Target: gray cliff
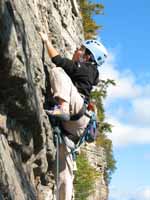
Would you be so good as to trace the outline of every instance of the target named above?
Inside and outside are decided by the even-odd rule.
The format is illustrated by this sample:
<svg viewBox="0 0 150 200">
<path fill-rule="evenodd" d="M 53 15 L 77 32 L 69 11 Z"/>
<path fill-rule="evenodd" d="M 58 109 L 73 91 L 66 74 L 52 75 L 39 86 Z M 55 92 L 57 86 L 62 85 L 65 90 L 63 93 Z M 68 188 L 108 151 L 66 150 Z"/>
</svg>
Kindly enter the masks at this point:
<svg viewBox="0 0 150 200">
<path fill-rule="evenodd" d="M 53 141 L 52 129 L 44 109 L 53 104 L 51 100 L 49 80 L 49 71 L 52 65 L 38 33 L 40 30 L 49 33 L 53 43 L 56 48 L 61 54 L 71 58 L 73 52 L 83 39 L 83 30 L 78 1 L 72 0 L 0 0 L 0 200 L 6 199 L 13 200 L 54 200 L 55 181 L 53 170 L 55 166 L 54 160 L 56 151 Z"/>
</svg>

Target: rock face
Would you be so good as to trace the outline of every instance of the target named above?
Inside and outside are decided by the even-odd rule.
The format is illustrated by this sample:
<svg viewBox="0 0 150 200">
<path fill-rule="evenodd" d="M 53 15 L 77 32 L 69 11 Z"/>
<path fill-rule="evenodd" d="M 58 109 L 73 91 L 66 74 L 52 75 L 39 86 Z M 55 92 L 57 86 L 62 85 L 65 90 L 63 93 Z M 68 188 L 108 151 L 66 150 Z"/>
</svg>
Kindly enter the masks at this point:
<svg viewBox="0 0 150 200">
<path fill-rule="evenodd" d="M 102 147 L 97 147 L 94 143 L 90 143 L 92 144 L 89 144 L 83 148 L 82 147 L 82 151 L 86 154 L 89 164 L 94 168 L 95 168 L 97 173 L 99 174 L 95 182 L 94 189 L 94 190 L 89 196 L 87 199 L 88 200 L 107 200 L 108 198 L 108 188 L 105 181 L 104 176 L 104 172 L 106 167 L 107 167 L 105 151 L 104 150 Z"/>
<path fill-rule="evenodd" d="M 51 200 L 55 199 L 54 191 L 55 185 L 53 172 L 55 153 L 55 147 L 53 141 L 52 129 L 44 109 L 53 104 L 51 100 L 49 80 L 49 71 L 52 66 L 38 33 L 39 30 L 49 33 L 52 39 L 53 44 L 60 53 L 71 58 L 73 52 L 83 39 L 83 34 L 82 21 L 79 10 L 78 2 L 75 0 L 0 0 L 0 172 L 1 176 L 0 181 L 0 199 L 19 200 Z"/>
</svg>

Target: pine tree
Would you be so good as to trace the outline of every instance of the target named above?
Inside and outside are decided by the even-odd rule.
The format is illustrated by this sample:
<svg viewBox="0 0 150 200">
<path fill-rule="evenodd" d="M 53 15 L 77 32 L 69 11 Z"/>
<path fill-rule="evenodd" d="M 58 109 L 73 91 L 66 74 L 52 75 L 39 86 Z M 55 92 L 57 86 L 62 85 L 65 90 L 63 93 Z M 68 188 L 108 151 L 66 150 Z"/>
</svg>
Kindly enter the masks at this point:
<svg viewBox="0 0 150 200">
<path fill-rule="evenodd" d="M 80 0 L 80 3 L 81 13 L 83 21 L 84 33 L 85 39 L 93 38 L 97 35 L 96 31 L 102 27 L 102 26 L 95 24 L 97 23 L 93 20 L 92 16 L 93 17 L 94 15 L 103 14 L 103 12 L 104 6 L 102 4 L 98 3 L 94 3 L 88 0 Z"/>
<path fill-rule="evenodd" d="M 96 145 L 99 146 L 103 147 L 105 149 L 106 157 L 107 167 L 105 170 L 104 175 L 106 183 L 109 184 L 110 182 L 112 173 L 115 171 L 116 167 L 116 160 L 114 159 L 113 152 L 113 148 L 112 141 L 107 137 L 107 133 L 113 132 L 112 131 L 112 125 L 105 121 L 105 112 L 103 104 L 103 98 L 104 100 L 107 96 L 107 89 L 109 86 L 110 85 L 115 85 L 115 84 L 114 80 L 107 79 L 106 81 L 104 80 L 100 80 L 98 84 L 98 86 L 96 90 L 92 92 L 91 97 L 91 98 L 95 100 L 96 105 L 97 109 L 97 115 L 99 122 L 99 133 L 98 137 L 96 141 Z"/>
</svg>

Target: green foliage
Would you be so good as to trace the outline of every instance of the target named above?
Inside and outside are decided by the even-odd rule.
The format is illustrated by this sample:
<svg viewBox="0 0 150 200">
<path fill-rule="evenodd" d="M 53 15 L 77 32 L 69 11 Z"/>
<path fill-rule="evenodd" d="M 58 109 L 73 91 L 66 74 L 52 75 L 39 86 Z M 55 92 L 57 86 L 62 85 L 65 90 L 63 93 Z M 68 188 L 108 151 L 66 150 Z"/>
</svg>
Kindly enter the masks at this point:
<svg viewBox="0 0 150 200">
<path fill-rule="evenodd" d="M 94 183 L 96 179 L 100 176 L 100 172 L 99 174 L 93 167 L 89 165 L 88 161 L 84 153 L 82 153 L 78 156 L 77 161 L 77 166 L 78 170 L 77 170 L 74 183 L 75 189 L 75 200 L 78 199 L 82 200 L 86 200 L 89 195 L 94 191 Z"/>
<path fill-rule="evenodd" d="M 94 3 L 89 0 L 80 0 L 80 3 L 81 13 L 83 21 L 84 33 L 85 39 L 88 39 L 93 38 L 97 35 L 96 32 L 97 30 L 101 28 L 101 26 L 96 24 L 97 23 L 93 20 L 92 16 L 93 18 L 94 15 L 103 14 L 103 12 L 104 6 L 102 4 L 98 3 Z"/>
<path fill-rule="evenodd" d="M 110 182 L 112 173 L 115 171 L 116 167 L 116 160 L 114 158 L 112 148 L 112 141 L 109 139 L 107 137 L 105 133 L 106 132 L 101 132 L 99 136 L 98 137 L 96 142 L 97 146 L 102 146 L 105 150 L 106 156 L 107 168 L 105 169 L 105 173 L 104 175 L 106 183 L 109 184 Z"/>
<path fill-rule="evenodd" d="M 102 99 L 106 98 L 107 94 L 107 88 L 111 85 L 115 85 L 115 84 L 114 80 L 108 79 L 106 80 L 100 80 L 97 86 L 97 89 L 91 93 L 91 94 L 90 98 L 95 100 L 96 102 L 97 112 L 99 113 L 97 113 L 99 121 L 102 122 L 103 122 L 105 117 L 103 103 L 102 104 Z M 106 125 L 105 126 L 106 128 Z"/>
<path fill-rule="evenodd" d="M 112 129 L 111 131 L 112 125 L 106 122 L 105 121 L 105 113 L 103 103 L 103 99 L 106 98 L 107 94 L 107 88 L 111 85 L 115 85 L 115 84 L 114 80 L 107 79 L 106 81 L 102 80 L 100 81 L 98 85 L 98 89 L 92 92 L 91 94 L 91 98 L 95 100 L 96 105 L 97 109 L 97 115 L 99 122 L 99 134 L 97 138 L 96 143 L 97 146 L 101 146 L 105 149 L 106 157 L 107 167 L 105 170 L 105 175 L 104 173 L 106 183 L 109 184 L 109 181 L 110 183 L 112 173 L 115 171 L 116 167 L 116 162 L 113 155 L 112 145 L 112 141 L 108 138 L 106 134 L 112 131 Z"/>
</svg>

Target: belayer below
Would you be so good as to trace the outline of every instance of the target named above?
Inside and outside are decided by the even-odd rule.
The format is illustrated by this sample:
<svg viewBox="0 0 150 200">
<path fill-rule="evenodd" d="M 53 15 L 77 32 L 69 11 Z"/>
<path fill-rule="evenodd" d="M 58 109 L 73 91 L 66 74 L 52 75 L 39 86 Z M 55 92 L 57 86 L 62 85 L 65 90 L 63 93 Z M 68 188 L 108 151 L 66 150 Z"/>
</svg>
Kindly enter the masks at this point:
<svg viewBox="0 0 150 200">
<path fill-rule="evenodd" d="M 90 93 L 93 87 L 96 86 L 99 80 L 99 76 L 98 67 L 102 65 L 105 61 L 107 57 L 107 51 L 103 45 L 99 41 L 91 39 L 84 41 L 79 49 L 77 49 L 74 53 L 72 60 L 62 57 L 53 46 L 46 33 L 40 32 L 41 39 L 45 44 L 47 48 L 49 56 L 56 67 L 52 68 L 50 72 L 50 82 L 53 96 L 58 103 L 53 109 L 46 111 L 49 115 L 57 117 L 62 119 L 62 127 L 64 135 L 75 143 L 81 138 L 85 130 L 89 123 L 90 119 L 85 113 L 85 102 L 87 103 L 89 100 Z M 59 191 L 59 198 L 56 200 L 71 200 L 73 192 L 74 166 L 74 161 L 70 152 L 70 149 L 66 145 L 62 143 L 59 147 L 59 185 L 58 183 Z"/>
</svg>

